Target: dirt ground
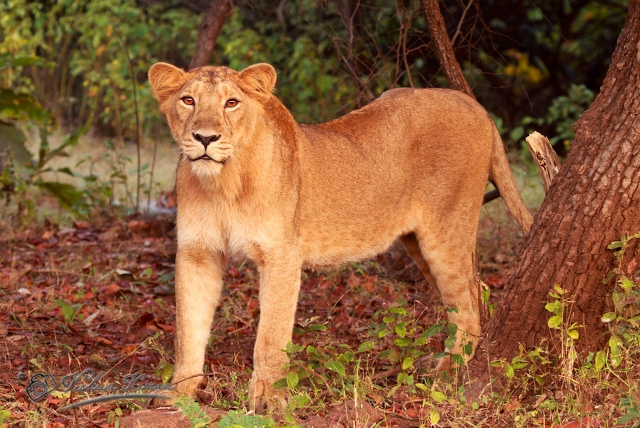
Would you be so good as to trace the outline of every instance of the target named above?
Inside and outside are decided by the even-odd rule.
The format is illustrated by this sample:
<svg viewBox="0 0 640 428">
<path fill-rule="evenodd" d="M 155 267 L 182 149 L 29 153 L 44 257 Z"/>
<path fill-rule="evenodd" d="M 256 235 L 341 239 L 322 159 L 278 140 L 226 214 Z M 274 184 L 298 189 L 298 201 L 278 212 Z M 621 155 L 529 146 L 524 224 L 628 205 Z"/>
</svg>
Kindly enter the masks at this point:
<svg viewBox="0 0 640 428">
<path fill-rule="evenodd" d="M 175 249 L 172 218 L 114 219 L 98 223 L 76 222 L 69 228 L 52 224 L 11 234 L 11 239 L 0 242 L 0 377 L 0 405 L 12 414 L 2 422 L 9 426 L 113 426 L 118 419 L 147 406 L 145 401 L 91 403 L 68 411 L 58 411 L 62 406 L 101 394 L 53 393 L 34 403 L 26 392 L 34 374 L 51 374 L 58 383 L 66 375 L 89 369 L 104 373 L 99 381 L 121 386 L 130 374 L 146 375 L 149 382 L 159 384 L 169 381 L 173 359 L 175 305 L 172 291 Z M 371 339 L 374 327 L 380 325 L 380 311 L 400 305 L 408 309 L 415 323 L 427 326 L 440 322 L 447 316 L 435 290 L 420 277 L 419 271 L 398 244 L 375 259 L 330 270 L 304 272 L 293 341 L 298 345 L 333 350 L 340 344 L 354 348 Z M 245 408 L 252 363 L 252 351 L 259 315 L 257 273 L 254 265 L 240 260 L 228 266 L 222 303 L 216 314 L 206 360 L 208 375 L 200 398 L 215 419 L 224 410 Z M 356 400 L 314 390 L 317 401 L 295 412 L 297 423 L 303 426 L 420 426 L 429 417 L 415 388 L 394 387 L 394 376 L 375 380 L 366 397 Z M 486 215 L 480 228 L 479 263 L 483 279 L 492 289 L 492 302 L 498 298 L 520 237 L 514 222 L 498 222 Z M 373 353 L 368 355 L 365 377 L 394 370 L 388 361 Z M 432 372 L 433 361 L 426 361 L 415 373 L 416 381 Z M 433 349 L 442 349 L 441 337 L 432 343 Z M 308 331 L 309 325 L 325 325 L 325 329 Z"/>
</svg>

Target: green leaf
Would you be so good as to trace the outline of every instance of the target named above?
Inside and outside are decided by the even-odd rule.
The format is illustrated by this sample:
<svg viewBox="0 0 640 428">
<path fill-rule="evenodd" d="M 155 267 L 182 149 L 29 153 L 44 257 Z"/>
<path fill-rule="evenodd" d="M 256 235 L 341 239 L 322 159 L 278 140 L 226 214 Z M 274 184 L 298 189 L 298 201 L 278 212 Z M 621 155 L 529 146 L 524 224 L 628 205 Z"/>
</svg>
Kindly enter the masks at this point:
<svg viewBox="0 0 640 428">
<path fill-rule="evenodd" d="M 414 360 L 412 357 L 407 357 L 403 360 L 402 365 L 402 370 L 407 370 L 413 366 Z"/>
<path fill-rule="evenodd" d="M 173 376 L 173 365 L 166 363 L 165 363 L 163 368 L 161 372 L 161 376 L 160 377 L 163 383 L 169 383 Z"/>
<path fill-rule="evenodd" d="M 323 331 L 327 329 L 327 326 L 326 326 L 322 324 L 315 324 L 307 327 L 307 331 Z"/>
<path fill-rule="evenodd" d="M 614 277 L 616 273 L 615 271 L 609 271 L 605 278 L 602 280 L 602 284 L 608 284 L 612 277 Z"/>
<path fill-rule="evenodd" d="M 446 348 L 450 350 L 451 348 L 452 350 L 455 345 L 456 339 L 454 336 L 449 336 L 451 337 L 447 337 L 444 342 Z"/>
<path fill-rule="evenodd" d="M 9 68 L 21 66 L 29 66 L 50 67 L 54 67 L 55 63 L 46 61 L 46 60 L 40 57 L 34 56 L 25 56 L 12 58 L 10 53 L 0 55 L 0 70 L 3 70 Z"/>
<path fill-rule="evenodd" d="M 460 367 L 462 367 L 466 365 L 466 361 L 464 359 L 461 355 L 456 353 L 457 354 L 451 354 L 451 359 L 454 364 Z"/>
<path fill-rule="evenodd" d="M 290 341 L 291 342 L 288 342 L 285 348 L 285 352 L 289 354 L 294 354 L 299 352 L 306 348 L 303 347 L 305 346 L 297 345 Z M 307 353 L 309 352 L 307 349 Z"/>
<path fill-rule="evenodd" d="M 621 346 L 623 342 L 622 341 L 619 336 L 613 335 L 609 338 L 608 344 L 609 346 L 612 350 L 617 350 L 619 346 Z"/>
<path fill-rule="evenodd" d="M 615 312 L 607 312 L 609 313 L 605 313 L 602 317 L 602 322 L 604 323 L 608 323 L 615 320 L 617 316 Z"/>
<path fill-rule="evenodd" d="M 620 241 L 615 241 L 613 242 L 607 246 L 607 249 L 613 250 L 614 249 L 618 249 L 623 247 L 623 243 Z"/>
<path fill-rule="evenodd" d="M 393 307 L 389 309 L 390 312 L 396 314 L 402 315 L 406 315 L 406 309 L 403 307 L 397 306 L 399 307 Z"/>
<path fill-rule="evenodd" d="M 440 416 L 439 412 L 435 410 L 430 410 L 429 413 L 429 420 L 431 425 L 437 425 L 439 422 L 441 417 Z"/>
<path fill-rule="evenodd" d="M 401 322 L 396 325 L 394 329 L 395 332 L 399 337 L 404 338 L 406 335 L 406 322 Z"/>
<path fill-rule="evenodd" d="M 282 378 L 273 383 L 273 387 L 276 389 L 283 389 L 288 387 L 287 380 L 287 378 Z"/>
<path fill-rule="evenodd" d="M 635 283 L 627 277 L 623 275 L 620 280 L 620 287 L 624 289 L 624 290 L 628 292 L 635 287 Z"/>
<path fill-rule="evenodd" d="M 11 125 L 0 123 L 0 153 L 9 150 L 16 162 L 22 165 L 32 162 L 32 154 L 27 149 L 25 145 L 26 138 L 23 132 L 19 129 Z"/>
<path fill-rule="evenodd" d="M 462 348 L 465 355 L 469 356 L 472 354 L 473 350 L 473 343 L 470 341 L 469 340 Z"/>
<path fill-rule="evenodd" d="M 414 342 L 409 338 L 398 338 L 393 341 L 393 342 L 396 346 L 401 347 L 406 347 L 412 344 Z"/>
<path fill-rule="evenodd" d="M 428 393 L 428 388 L 425 384 L 421 383 L 415 383 L 416 388 L 417 388 L 422 391 L 426 393 L 427 391 Z"/>
<path fill-rule="evenodd" d="M 53 182 L 37 181 L 35 184 L 39 187 L 47 191 L 56 198 L 61 207 L 71 211 L 79 213 L 81 208 L 86 208 L 86 204 L 84 200 L 83 193 L 75 188 L 73 185 L 67 183 Z"/>
<path fill-rule="evenodd" d="M 452 323 L 448 323 L 446 327 L 447 330 L 447 334 L 450 336 L 454 336 L 456 335 L 458 331 L 458 327 L 456 324 Z"/>
<path fill-rule="evenodd" d="M 596 353 L 595 358 L 595 366 L 598 371 L 601 371 L 604 367 L 606 363 L 606 352 L 602 350 L 601 350 Z"/>
<path fill-rule="evenodd" d="M 428 328 L 422 335 L 428 338 L 436 335 L 440 332 L 441 332 L 443 328 L 442 324 L 435 324 Z"/>
<path fill-rule="evenodd" d="M 360 344 L 357 351 L 358 353 L 367 352 L 373 350 L 375 343 L 372 341 L 367 341 Z"/>
<path fill-rule="evenodd" d="M 430 397 L 438 403 L 441 403 L 445 401 L 447 399 L 446 398 L 445 394 L 441 392 L 436 390 L 432 390 L 430 394 Z"/>
<path fill-rule="evenodd" d="M 344 362 L 349 363 L 353 362 L 355 359 L 354 353 L 351 351 L 345 351 L 345 352 L 339 355 L 339 359 Z"/>
<path fill-rule="evenodd" d="M 489 302 L 490 294 L 490 289 L 486 288 L 488 289 L 483 289 L 482 294 L 482 300 L 485 304 Z"/>
<path fill-rule="evenodd" d="M 515 373 L 515 371 L 513 367 L 509 364 L 508 363 L 505 367 L 505 375 L 510 379 L 514 377 Z"/>
<path fill-rule="evenodd" d="M 421 335 L 421 336 L 414 340 L 413 343 L 413 347 L 417 348 L 421 346 L 424 346 L 427 342 L 427 338 Z"/>
<path fill-rule="evenodd" d="M 387 335 L 391 333 L 391 331 L 390 330 L 385 328 L 385 329 L 380 330 L 378 333 L 378 338 L 383 338 Z"/>
<path fill-rule="evenodd" d="M 410 386 L 414 384 L 414 379 L 412 375 L 408 375 L 406 372 L 400 372 L 397 376 L 397 383 L 400 385 L 405 384 L 403 385 L 408 385 Z"/>
<path fill-rule="evenodd" d="M 332 361 L 328 361 L 325 365 L 326 368 L 335 372 L 344 377 L 346 372 L 344 367 L 340 362 L 335 360 L 330 360 Z"/>
<path fill-rule="evenodd" d="M 571 329 L 567 331 L 567 335 L 572 339 L 574 340 L 578 340 L 579 338 L 579 333 L 577 330 Z"/>
<path fill-rule="evenodd" d="M 627 413 L 623 415 L 617 420 L 616 425 L 625 425 L 632 422 L 635 422 L 640 419 L 640 412 L 627 412 Z M 638 425 L 632 425 L 635 427 Z"/>
<path fill-rule="evenodd" d="M 12 119 L 30 119 L 37 122 L 42 122 L 48 118 L 49 116 L 46 110 L 32 97 L 26 94 L 20 94 L 8 89 L 0 89 L 0 114 Z"/>
<path fill-rule="evenodd" d="M 615 367 L 619 366 L 622 361 L 622 355 L 620 349 L 619 349 L 623 342 L 618 336 L 612 335 L 609 340 L 609 346 L 611 351 L 609 357 L 611 364 L 611 366 L 615 368 Z"/>
<path fill-rule="evenodd" d="M 75 317 L 76 312 L 82 306 L 79 304 L 71 305 L 70 303 L 64 300 L 58 299 L 53 302 L 56 306 L 60 307 L 62 313 L 65 319 L 68 323 L 72 323 Z"/>
<path fill-rule="evenodd" d="M 562 310 L 562 305 L 561 301 L 557 300 L 556 301 L 547 303 L 544 308 L 549 312 L 556 314 L 560 311 Z"/>
<path fill-rule="evenodd" d="M 299 381 L 299 377 L 297 372 L 293 371 L 292 371 L 287 374 L 286 379 L 287 386 L 291 389 L 295 388 L 298 385 Z"/>
<path fill-rule="evenodd" d="M 548 320 L 548 324 L 549 328 L 556 329 L 560 328 L 562 324 L 562 316 L 560 315 L 556 315 L 552 317 Z"/>
</svg>

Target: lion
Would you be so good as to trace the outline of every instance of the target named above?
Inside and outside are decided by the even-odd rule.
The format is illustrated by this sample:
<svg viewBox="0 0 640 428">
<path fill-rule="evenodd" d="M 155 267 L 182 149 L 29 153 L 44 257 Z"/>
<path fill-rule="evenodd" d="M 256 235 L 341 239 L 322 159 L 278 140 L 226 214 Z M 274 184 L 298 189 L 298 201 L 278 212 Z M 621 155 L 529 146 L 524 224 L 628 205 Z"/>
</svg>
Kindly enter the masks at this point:
<svg viewBox="0 0 640 428">
<path fill-rule="evenodd" d="M 532 217 L 521 198 L 513 178 L 499 133 L 486 110 L 468 95 L 449 89 L 392 89 L 364 107 L 332 121 L 316 125 L 299 125 L 274 93 L 277 75 L 271 64 L 259 63 L 238 71 L 225 67 L 206 66 L 186 71 L 164 62 L 151 66 L 148 78 L 179 150 L 176 184 L 178 203 L 176 273 L 176 357 L 174 375 L 178 393 L 193 396 L 200 382 L 213 316 L 220 299 L 226 260 L 237 255 L 255 261 L 260 275 L 259 289 L 260 317 L 254 350 L 250 397 L 252 408 L 284 404 L 285 395 L 272 384 L 286 375 L 287 355 L 283 351 L 291 338 L 303 269 L 357 261 L 380 254 L 400 239 L 429 283 L 435 284 L 446 307 L 456 308 L 447 317 L 459 328 L 452 352 L 471 358 L 481 335 L 478 289 L 473 262 L 479 217 L 488 178 L 496 185 L 510 211 L 526 234 L 532 225 Z M 445 357 L 439 364 L 440 369 L 450 368 L 451 362 Z"/>
</svg>

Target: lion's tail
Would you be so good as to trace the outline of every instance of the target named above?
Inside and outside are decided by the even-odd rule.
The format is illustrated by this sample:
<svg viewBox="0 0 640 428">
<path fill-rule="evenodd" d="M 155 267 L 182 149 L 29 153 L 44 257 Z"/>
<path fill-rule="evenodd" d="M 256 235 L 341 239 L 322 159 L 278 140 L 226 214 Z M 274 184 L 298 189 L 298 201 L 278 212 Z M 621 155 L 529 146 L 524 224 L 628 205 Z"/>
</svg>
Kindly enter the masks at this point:
<svg viewBox="0 0 640 428">
<path fill-rule="evenodd" d="M 493 127 L 493 144 L 489 178 L 498 189 L 509 210 L 526 234 L 528 233 L 531 228 L 533 221 L 533 217 L 525 205 L 518 189 L 511 171 L 502 140 L 495 125 Z"/>
</svg>

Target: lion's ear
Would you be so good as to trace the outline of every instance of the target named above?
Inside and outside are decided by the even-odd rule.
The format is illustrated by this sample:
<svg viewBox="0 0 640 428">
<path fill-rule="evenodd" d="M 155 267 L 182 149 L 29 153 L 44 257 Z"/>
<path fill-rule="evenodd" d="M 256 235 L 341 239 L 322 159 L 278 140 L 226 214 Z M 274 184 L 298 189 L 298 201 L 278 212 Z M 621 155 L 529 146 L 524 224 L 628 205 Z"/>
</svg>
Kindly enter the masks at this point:
<svg viewBox="0 0 640 428">
<path fill-rule="evenodd" d="M 181 69 L 170 64 L 160 62 L 153 65 L 150 69 L 148 74 L 148 78 L 155 96 L 161 104 L 168 98 L 182 87 L 186 82 L 186 73 Z"/>
<path fill-rule="evenodd" d="M 241 80 L 244 84 L 246 89 L 262 97 L 266 97 L 272 93 L 275 87 L 277 77 L 275 69 L 270 65 L 266 63 L 259 63 L 250 66 L 240 71 L 239 76 Z"/>
</svg>

